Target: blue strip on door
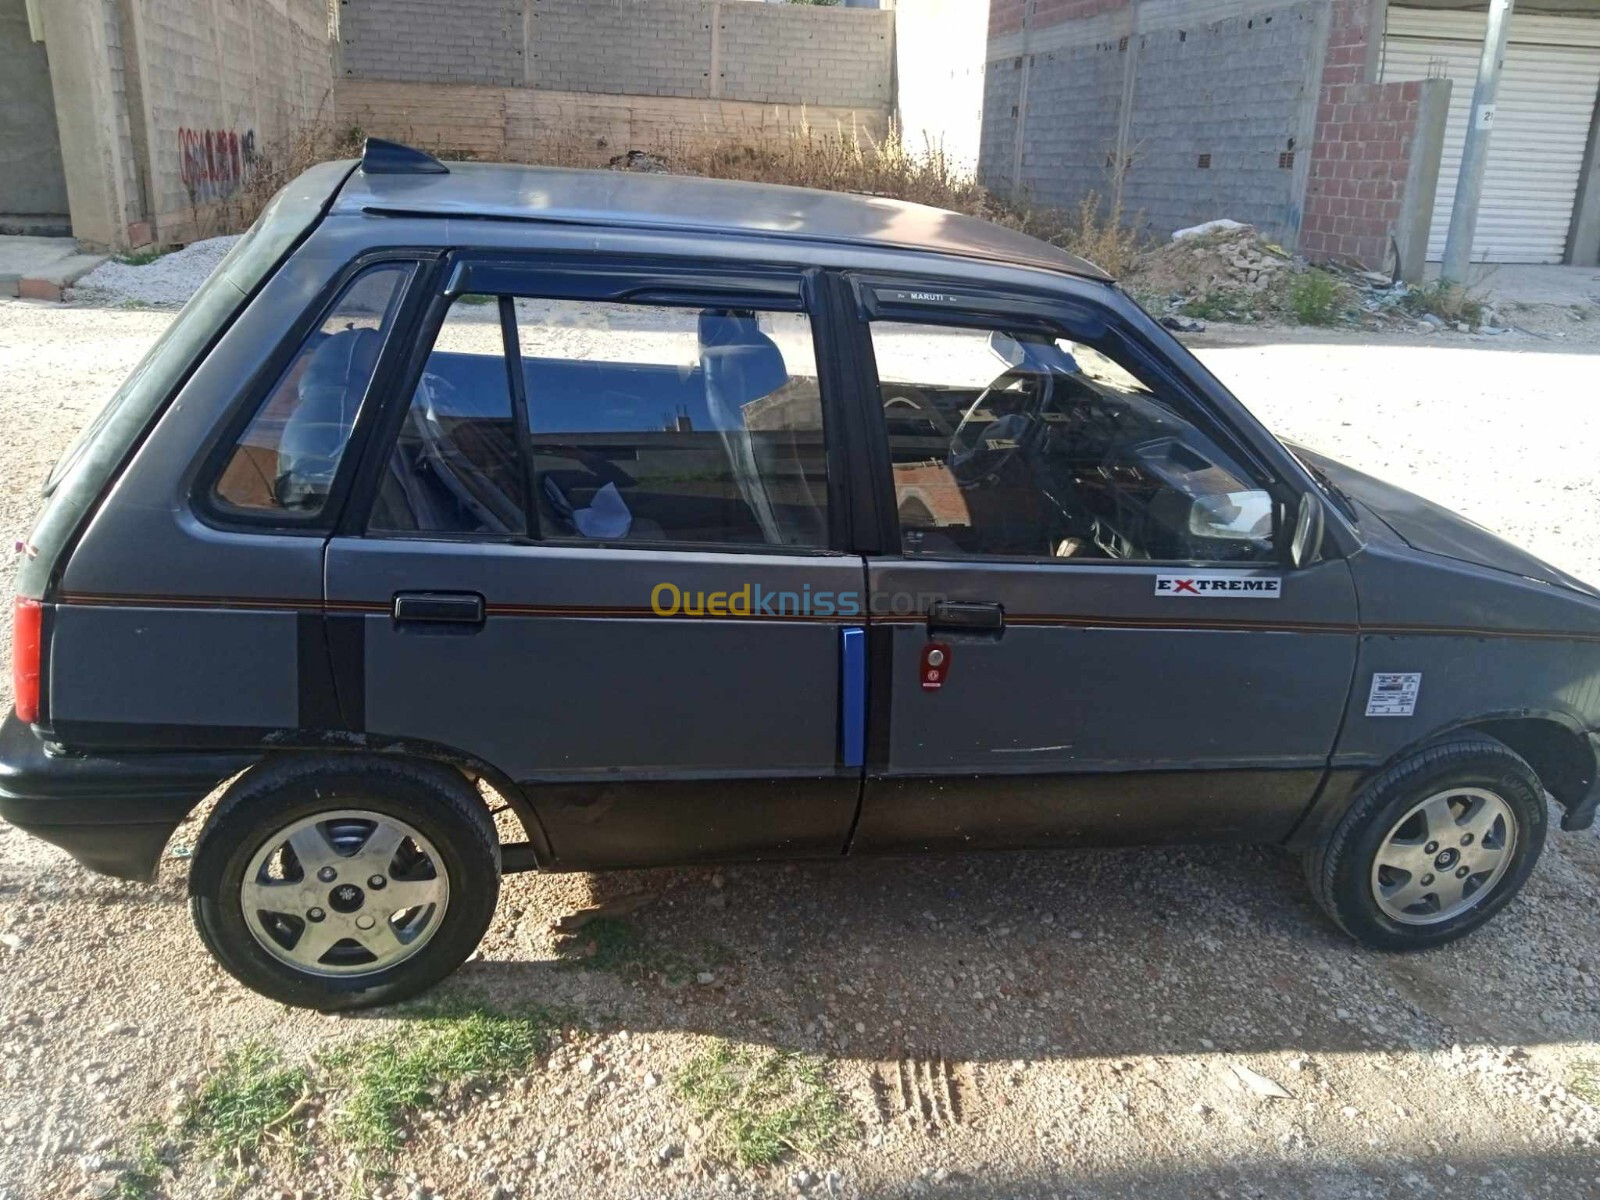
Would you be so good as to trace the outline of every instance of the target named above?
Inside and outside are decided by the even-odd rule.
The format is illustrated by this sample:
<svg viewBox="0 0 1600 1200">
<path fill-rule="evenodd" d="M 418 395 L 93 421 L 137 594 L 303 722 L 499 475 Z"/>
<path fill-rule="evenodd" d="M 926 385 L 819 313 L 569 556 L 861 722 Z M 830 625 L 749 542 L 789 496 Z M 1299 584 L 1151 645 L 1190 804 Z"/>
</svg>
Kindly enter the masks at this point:
<svg viewBox="0 0 1600 1200">
<path fill-rule="evenodd" d="M 840 709 L 841 755 L 845 767 L 861 767 L 864 763 L 866 731 L 866 638 L 864 628 L 850 627 L 842 630 L 841 651 L 841 686 Z"/>
</svg>

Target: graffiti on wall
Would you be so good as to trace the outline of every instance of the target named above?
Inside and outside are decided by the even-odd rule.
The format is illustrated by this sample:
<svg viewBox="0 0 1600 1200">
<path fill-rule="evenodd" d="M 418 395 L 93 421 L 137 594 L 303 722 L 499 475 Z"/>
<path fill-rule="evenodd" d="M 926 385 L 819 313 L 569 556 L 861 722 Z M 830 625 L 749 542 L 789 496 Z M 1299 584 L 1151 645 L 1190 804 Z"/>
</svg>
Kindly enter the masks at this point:
<svg viewBox="0 0 1600 1200">
<path fill-rule="evenodd" d="M 192 201 L 211 201 L 226 198 L 248 181 L 256 160 L 256 136 L 254 130 L 200 130 L 183 127 L 178 130 L 181 180 Z"/>
</svg>

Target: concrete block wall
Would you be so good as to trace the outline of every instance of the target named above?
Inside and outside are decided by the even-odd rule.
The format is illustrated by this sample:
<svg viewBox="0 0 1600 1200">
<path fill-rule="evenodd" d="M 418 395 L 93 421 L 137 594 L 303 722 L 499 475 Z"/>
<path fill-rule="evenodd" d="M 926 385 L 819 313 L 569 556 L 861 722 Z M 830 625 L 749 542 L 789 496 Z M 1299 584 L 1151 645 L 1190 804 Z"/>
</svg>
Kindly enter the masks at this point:
<svg viewBox="0 0 1600 1200">
<path fill-rule="evenodd" d="M 538 90 L 739 101 L 888 111 L 893 99 L 893 11 L 755 4 L 740 0 L 466 0 L 447 6 L 424 0 L 338 0 L 340 75 L 343 79 L 523 86 Z"/>
<path fill-rule="evenodd" d="M 217 211 L 245 188 L 266 158 L 285 152 L 293 134 L 331 112 L 332 61 L 327 0 L 54 0 L 41 8 L 74 237 L 95 248 L 190 240 L 213 231 Z"/>
<path fill-rule="evenodd" d="M 1092 191 L 1104 199 L 1120 194 L 1125 220 L 1140 217 L 1153 236 L 1218 216 L 1247 221 L 1291 245 L 1297 232 L 1321 61 L 1327 0 L 1193 0 L 1134 8 L 1127 0 L 992 0 L 980 177 L 991 187 L 1057 207 L 1072 208 Z"/>
<path fill-rule="evenodd" d="M 1129 167 L 1123 193 L 1124 211 L 1144 214 L 1151 227 L 1163 233 L 1222 215 L 1253 224 L 1278 241 L 1293 237 L 1300 213 L 1296 161 L 1306 154 L 1301 104 L 1309 101 L 1310 79 L 1314 77 L 1321 37 L 1317 2 L 1244 13 L 1217 21 L 1153 30 L 1138 37 L 1134 100 L 1128 134 Z"/>
<path fill-rule="evenodd" d="M 296 129 L 331 114 L 332 63 L 328 13 L 323 0 L 136 0 L 131 6 L 131 30 L 136 39 L 148 146 L 149 215 L 163 240 L 178 240 L 207 230 L 206 210 L 231 198 L 248 182 L 261 155 L 282 154 Z"/>
<path fill-rule="evenodd" d="M 1017 185 L 1013 179 L 1013 156 L 1020 115 L 1025 59 L 1019 55 L 1011 59 L 993 60 L 986 63 L 982 82 L 983 99 L 978 156 L 978 179 L 999 191 L 1013 191 Z"/>
<path fill-rule="evenodd" d="M 785 104 L 824 103 L 839 107 L 886 110 L 892 104 L 892 12 L 809 6 L 764 5 L 728 0 L 717 5 L 720 22 L 720 90 L 711 93 L 728 99 Z M 566 3 L 590 3 L 594 0 L 562 0 Z"/>
<path fill-rule="evenodd" d="M 1118 105 L 1104 103 L 1105 97 L 1120 97 L 1126 62 L 1126 50 L 1119 52 L 1117 39 L 1064 47 L 1033 54 L 1027 68 L 1027 99 L 1029 119 L 1023 127 L 1019 179 L 1022 192 L 1031 202 L 1062 208 L 1074 208 L 1090 191 L 1106 196 L 1111 186 L 1111 165 L 1106 161 L 1114 151 L 1119 121 Z M 1012 60 L 1010 75 L 1020 78 L 1022 71 Z M 1016 128 L 1008 151 L 1015 155 Z M 1006 64 L 1001 63 L 998 74 L 1007 75 Z"/>
<path fill-rule="evenodd" d="M 527 0 L 530 59 L 527 85 L 541 89 L 661 96 L 703 97 L 712 95 L 713 34 L 717 5 L 707 0 L 673 0 L 667 3 L 648 0 Z"/>
<path fill-rule="evenodd" d="M 145 170 L 136 149 L 134 130 L 135 109 L 138 103 L 140 83 L 127 68 L 129 50 L 125 19 L 128 10 L 123 4 L 102 4 L 99 14 L 104 30 L 104 41 L 108 54 L 113 111 L 112 117 L 117 148 L 117 169 L 120 176 L 117 201 L 123 225 L 140 222 L 144 215 L 146 197 Z"/>
<path fill-rule="evenodd" d="M 45 47 L 33 40 L 24 0 L 0 0 L 0 233 L 62 235 L 67 227 L 68 200 Z"/>
<path fill-rule="evenodd" d="M 522 83 L 526 72 L 523 0 L 381 0 L 337 0 L 337 18 L 340 41 L 341 72 L 345 77 L 394 79 L 424 82 L 511 85 Z"/>
<path fill-rule="evenodd" d="M 443 85 L 371 80 L 341 80 L 335 89 L 335 118 L 340 125 L 356 125 L 371 134 L 393 138 L 446 155 L 601 167 L 632 148 L 668 154 L 697 146 L 733 143 L 750 146 L 778 145 L 803 123 L 815 129 L 856 128 L 875 138 L 885 134 L 886 117 L 868 110 L 667 97 L 647 97 L 469 85 Z"/>
</svg>

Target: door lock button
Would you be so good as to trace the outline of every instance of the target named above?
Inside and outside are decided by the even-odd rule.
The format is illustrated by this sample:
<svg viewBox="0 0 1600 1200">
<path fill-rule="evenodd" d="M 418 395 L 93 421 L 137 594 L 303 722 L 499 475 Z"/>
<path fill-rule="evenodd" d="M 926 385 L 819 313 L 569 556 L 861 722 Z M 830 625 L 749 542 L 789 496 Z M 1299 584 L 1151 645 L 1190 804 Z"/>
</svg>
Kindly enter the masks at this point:
<svg viewBox="0 0 1600 1200">
<path fill-rule="evenodd" d="M 949 673 L 951 654 L 950 648 L 944 643 L 929 642 L 925 644 L 921 657 L 919 672 L 921 688 L 926 691 L 935 691 L 941 689 Z"/>
</svg>

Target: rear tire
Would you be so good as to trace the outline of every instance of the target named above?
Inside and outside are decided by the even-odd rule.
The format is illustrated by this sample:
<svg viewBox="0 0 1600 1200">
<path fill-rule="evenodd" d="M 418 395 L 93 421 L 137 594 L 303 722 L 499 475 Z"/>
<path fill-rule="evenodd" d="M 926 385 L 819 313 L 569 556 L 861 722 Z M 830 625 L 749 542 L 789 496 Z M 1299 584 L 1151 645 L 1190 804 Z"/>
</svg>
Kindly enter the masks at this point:
<svg viewBox="0 0 1600 1200">
<path fill-rule="evenodd" d="M 195 847 L 190 879 L 190 911 L 204 944 L 221 965 L 247 987 L 282 1003 L 328 1011 L 392 1003 L 416 994 L 455 970 L 476 947 L 494 914 L 500 882 L 500 852 L 492 819 L 476 793 L 457 772 L 438 764 L 378 756 L 342 755 L 283 759 L 252 770 L 225 793 L 208 820 Z"/>
<path fill-rule="evenodd" d="M 1363 789 L 1334 830 L 1305 857 L 1309 884 L 1320 905 L 1342 929 L 1369 947 L 1391 951 L 1419 950 L 1449 942 L 1479 928 L 1513 900 L 1533 870 L 1546 839 L 1547 815 L 1543 787 L 1530 765 L 1502 742 L 1472 734 L 1424 747 L 1383 772 Z"/>
</svg>

